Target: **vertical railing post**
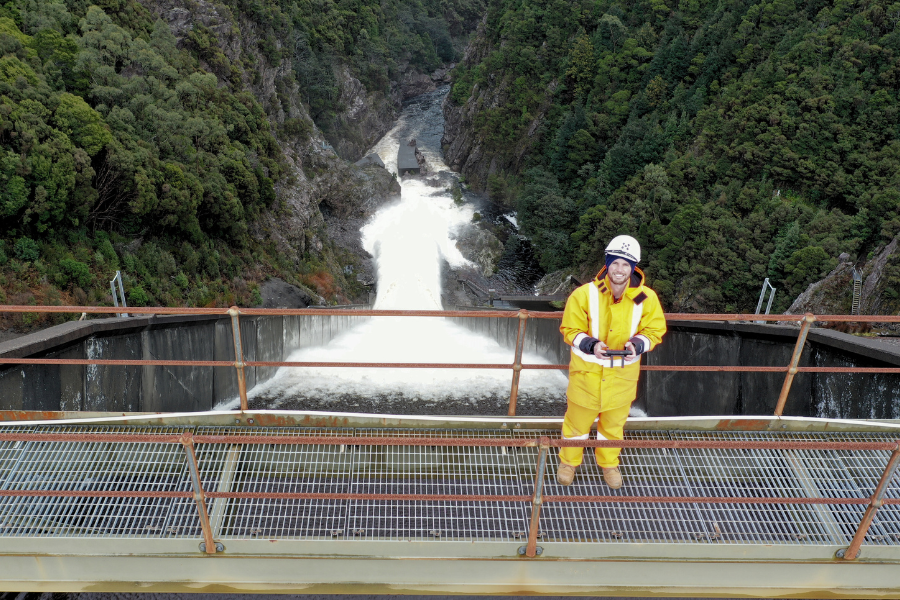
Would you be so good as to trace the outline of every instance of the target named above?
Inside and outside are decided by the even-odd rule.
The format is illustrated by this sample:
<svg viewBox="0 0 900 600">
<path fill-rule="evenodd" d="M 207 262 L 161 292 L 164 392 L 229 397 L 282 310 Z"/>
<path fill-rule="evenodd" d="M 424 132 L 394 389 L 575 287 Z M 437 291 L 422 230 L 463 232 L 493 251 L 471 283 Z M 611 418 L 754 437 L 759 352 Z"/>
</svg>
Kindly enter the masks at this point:
<svg viewBox="0 0 900 600">
<path fill-rule="evenodd" d="M 518 326 L 515 356 L 513 367 L 513 373 L 511 390 L 509 403 L 508 416 L 514 416 L 516 413 L 516 407 L 520 375 L 522 368 L 522 358 L 527 320 L 529 316 L 528 311 L 524 309 L 520 309 L 518 315 Z"/>
<path fill-rule="evenodd" d="M 248 410 L 248 404 L 242 345 L 240 327 L 239 316 L 240 312 L 237 306 L 233 306 L 227 312 L 231 316 L 235 355 L 235 367 L 237 371 L 237 376 L 240 399 L 241 412 Z"/>
<path fill-rule="evenodd" d="M 792 357 L 777 403 L 774 414 L 777 416 L 781 416 L 794 378 L 810 327 L 816 318 L 813 314 L 807 313 L 804 317 Z"/>
<path fill-rule="evenodd" d="M 218 548 L 214 541 L 210 522 L 206 505 L 205 497 L 202 486 L 198 464 L 194 448 L 193 440 L 191 431 L 185 431 L 182 435 L 180 440 L 185 450 L 192 482 L 194 498 L 198 512 L 204 540 L 204 546 L 203 550 L 208 554 L 215 554 Z"/>
<path fill-rule="evenodd" d="M 539 528 L 539 521 L 542 502 L 542 492 L 544 476 L 546 468 L 549 448 L 549 438 L 541 436 L 534 491 L 528 541 L 524 554 L 528 557 L 533 557 L 539 553 L 537 547 L 537 539 Z"/>
<path fill-rule="evenodd" d="M 887 487 L 891 481 L 900 463 L 900 443 L 891 455 L 880 480 L 872 496 L 866 511 L 848 548 L 842 553 L 838 551 L 838 557 L 847 560 L 854 560 L 858 555 L 866 534 L 874 519 L 878 510 L 883 504 L 883 497 Z"/>
</svg>

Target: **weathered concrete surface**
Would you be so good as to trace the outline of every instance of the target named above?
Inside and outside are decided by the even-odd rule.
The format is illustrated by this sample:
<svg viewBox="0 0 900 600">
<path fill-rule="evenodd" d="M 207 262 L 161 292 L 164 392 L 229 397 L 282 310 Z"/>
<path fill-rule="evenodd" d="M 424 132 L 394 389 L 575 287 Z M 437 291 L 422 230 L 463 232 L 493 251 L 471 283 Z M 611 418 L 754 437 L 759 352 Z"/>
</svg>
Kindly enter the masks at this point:
<svg viewBox="0 0 900 600">
<path fill-rule="evenodd" d="M 148 412 L 209 411 L 218 403 L 238 396 L 236 369 L 226 367 L 118 366 L 91 365 L 13 365 L 0 370 L 0 409 L 37 410 Z M 152 316 L 146 317 L 99 319 L 67 323 L 0 344 L 0 357 L 127 360 L 210 360 L 235 362 L 235 350 L 230 318 L 214 316 Z M 287 317 L 275 316 L 245 317 L 241 319 L 241 341 L 245 361 L 282 361 L 297 348 L 323 344 L 364 317 L 332 317 L 312 315 Z M 273 376 L 277 367 L 245 367 L 245 373 L 248 390 Z"/>
<path fill-rule="evenodd" d="M 85 391 L 84 398 L 80 410 L 103 410 L 128 411 L 140 410 L 141 404 L 143 367 L 137 366 L 118 367 L 114 366 L 92 365 L 72 368 L 81 370 L 81 377 Z M 85 339 L 82 343 L 84 350 L 84 358 L 118 360 L 139 360 L 143 358 L 140 332 L 131 332 L 127 331 L 120 335 L 99 335 Z"/>
<path fill-rule="evenodd" d="M 642 371 L 635 405 L 653 416 L 744 415 L 773 414 L 784 380 L 783 373 L 690 372 Z M 644 357 L 644 365 L 696 365 L 783 366 L 789 365 L 799 331 L 798 327 L 744 323 L 679 321 L 669 323 L 669 330 L 661 345 Z M 900 375 L 877 374 L 800 373 L 795 376 L 783 414 L 797 416 L 893 419 L 900 418 Z M 799 366 L 832 366 L 885 367 L 900 366 L 900 347 L 827 329 L 813 329 L 809 333 Z M 555 364 L 568 364 L 569 353 L 558 330 L 560 319 L 527 319 L 525 350 L 537 353 Z M 490 317 L 454 320 L 469 329 L 493 337 L 510 350 L 511 363 L 516 339 L 517 318 Z"/>
<path fill-rule="evenodd" d="M 238 395 L 236 372 L 234 368 L 138 366 L 27 365 L 0 369 L 0 410 L 72 410 L 138 412 L 207 410 Z M 230 318 L 168 316 L 94 320 L 67 324 L 0 344 L 0 356 L 117 359 L 182 359 L 234 361 L 234 347 Z M 643 371 L 635 404 L 652 416 L 757 415 L 772 414 L 785 376 L 780 373 L 751 373 Z M 645 357 L 645 364 L 787 366 L 798 334 L 798 327 L 738 323 L 671 321 L 663 344 Z M 784 415 L 842 418 L 900 419 L 900 375 L 844 374 L 830 373 L 797 374 L 788 399 Z M 283 361 L 296 349 L 324 344 L 366 317 L 316 316 L 242 317 L 241 334 L 245 361 Z M 812 329 L 802 356 L 800 366 L 900 366 L 900 347 L 830 330 Z M 562 343 L 558 319 L 527 319 L 524 349 L 557 364 L 567 364 L 570 350 Z M 456 323 L 491 338 L 510 350 L 512 364 L 519 322 L 518 317 L 452 318 Z M 245 369 L 248 389 L 269 379 L 277 370 L 271 366 Z"/>
</svg>

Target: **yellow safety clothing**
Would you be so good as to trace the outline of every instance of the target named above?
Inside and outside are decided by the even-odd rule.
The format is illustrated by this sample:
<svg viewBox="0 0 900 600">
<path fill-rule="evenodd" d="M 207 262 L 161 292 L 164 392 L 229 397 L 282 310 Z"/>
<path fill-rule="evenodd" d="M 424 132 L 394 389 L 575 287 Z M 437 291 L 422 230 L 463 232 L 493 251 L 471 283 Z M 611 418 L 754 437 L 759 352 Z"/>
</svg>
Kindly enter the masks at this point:
<svg viewBox="0 0 900 600">
<path fill-rule="evenodd" d="M 645 353 L 660 343 L 666 331 L 664 314 L 656 293 L 644 284 L 644 273 L 635 267 L 627 288 L 617 301 L 613 295 L 610 282 L 604 266 L 593 281 L 578 288 L 568 298 L 560 329 L 566 344 L 572 346 L 567 394 L 567 402 L 593 411 L 594 418 L 599 414 L 604 422 L 603 413 L 612 411 L 617 415 L 622 414 L 621 423 L 617 426 L 611 422 L 605 426 L 613 437 L 605 436 L 611 439 L 620 439 L 629 408 L 636 396 L 640 365 L 640 356 L 630 360 L 621 358 L 601 359 L 581 351 L 578 346 L 583 337 L 592 337 L 604 342 L 611 350 L 621 350 L 631 338 L 637 336 L 643 341 Z M 618 465 L 618 449 L 609 449 L 615 452 L 597 452 L 598 464 L 606 468 Z M 573 453 L 561 453 L 562 462 L 575 466 L 581 462 L 581 449 L 572 448 Z M 579 437 L 588 431 L 573 426 L 573 431 L 580 430 Z M 577 462 L 571 462 L 577 453 Z"/>
<path fill-rule="evenodd" d="M 598 410 L 580 406 L 569 401 L 563 424 L 562 432 L 565 439 L 580 439 L 587 440 L 594 420 L 598 418 Z M 617 440 L 623 439 L 624 426 L 630 411 L 630 403 L 619 407 L 599 413 L 598 428 L 598 439 Z M 604 468 L 610 468 L 618 466 L 619 448 L 594 448 L 597 465 Z M 584 449 L 580 447 L 565 447 L 560 449 L 560 458 L 563 463 L 576 467 L 582 463 Z"/>
</svg>

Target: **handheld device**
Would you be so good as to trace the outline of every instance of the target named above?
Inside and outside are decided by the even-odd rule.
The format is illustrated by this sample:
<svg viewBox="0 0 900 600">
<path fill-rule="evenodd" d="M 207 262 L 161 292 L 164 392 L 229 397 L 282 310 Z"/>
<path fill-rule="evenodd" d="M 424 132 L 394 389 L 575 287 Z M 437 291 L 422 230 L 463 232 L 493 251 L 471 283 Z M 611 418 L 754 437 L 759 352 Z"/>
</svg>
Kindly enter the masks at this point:
<svg viewBox="0 0 900 600">
<path fill-rule="evenodd" d="M 625 358 L 631 355 L 631 351 L 627 350 L 611 350 L 607 349 L 604 353 L 612 359 L 614 364 L 614 358 L 621 358 L 621 366 L 624 367 L 624 362 Z"/>
</svg>

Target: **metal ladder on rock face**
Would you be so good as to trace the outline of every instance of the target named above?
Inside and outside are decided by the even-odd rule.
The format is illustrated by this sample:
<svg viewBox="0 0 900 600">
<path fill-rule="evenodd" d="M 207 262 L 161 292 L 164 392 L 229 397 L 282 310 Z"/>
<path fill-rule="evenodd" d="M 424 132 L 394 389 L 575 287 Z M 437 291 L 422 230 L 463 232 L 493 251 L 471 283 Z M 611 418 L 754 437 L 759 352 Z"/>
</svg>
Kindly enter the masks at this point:
<svg viewBox="0 0 900 600">
<path fill-rule="evenodd" d="M 853 287 L 852 296 L 851 315 L 859 315 L 861 290 L 862 280 L 861 273 L 854 267 L 852 271 L 852 283 Z"/>
</svg>

